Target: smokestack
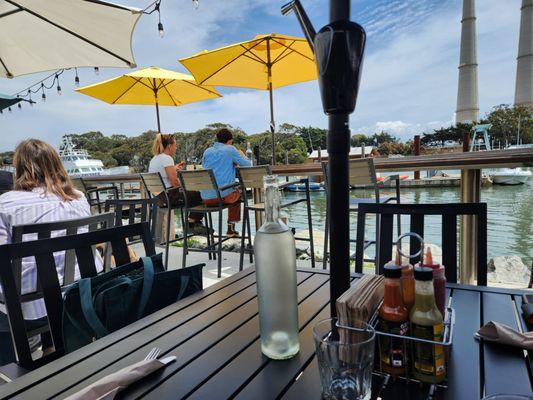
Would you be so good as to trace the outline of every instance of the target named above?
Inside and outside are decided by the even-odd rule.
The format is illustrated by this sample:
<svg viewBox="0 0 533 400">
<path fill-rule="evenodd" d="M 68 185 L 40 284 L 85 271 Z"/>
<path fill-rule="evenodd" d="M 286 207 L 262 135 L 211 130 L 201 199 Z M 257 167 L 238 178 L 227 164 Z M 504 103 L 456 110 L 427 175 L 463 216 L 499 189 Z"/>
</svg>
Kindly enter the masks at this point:
<svg viewBox="0 0 533 400">
<path fill-rule="evenodd" d="M 525 106 L 533 108 L 533 23 L 533 0 L 522 0 L 519 44 L 517 62 L 516 88 L 515 93 L 515 105 Z"/>
<path fill-rule="evenodd" d="M 457 105 L 455 118 L 456 122 L 465 122 L 478 121 L 479 108 L 478 103 L 477 61 L 476 34 L 475 0 L 463 0 L 463 15 L 462 22 L 459 71 Z"/>
</svg>

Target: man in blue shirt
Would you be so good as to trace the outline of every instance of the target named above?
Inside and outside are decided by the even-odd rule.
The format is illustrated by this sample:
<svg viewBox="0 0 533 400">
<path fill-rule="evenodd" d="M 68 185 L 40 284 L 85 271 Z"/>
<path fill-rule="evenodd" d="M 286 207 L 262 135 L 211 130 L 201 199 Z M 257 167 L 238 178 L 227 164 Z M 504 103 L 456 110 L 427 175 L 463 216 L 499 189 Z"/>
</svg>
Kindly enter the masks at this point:
<svg viewBox="0 0 533 400">
<path fill-rule="evenodd" d="M 210 169 L 214 172 L 215 179 L 219 187 L 221 187 L 235 182 L 236 176 L 235 166 L 250 166 L 252 161 L 245 157 L 243 153 L 236 149 L 233 145 L 233 135 L 228 129 L 222 128 L 216 133 L 216 142 L 209 148 L 204 151 L 202 165 L 204 169 Z M 224 204 L 235 204 L 228 209 L 228 225 L 227 236 L 238 236 L 238 232 L 235 229 L 235 223 L 240 221 L 240 191 L 235 187 L 221 191 L 221 196 Z M 202 190 L 201 196 L 205 204 L 209 206 L 215 206 L 219 204 L 215 190 Z"/>
</svg>

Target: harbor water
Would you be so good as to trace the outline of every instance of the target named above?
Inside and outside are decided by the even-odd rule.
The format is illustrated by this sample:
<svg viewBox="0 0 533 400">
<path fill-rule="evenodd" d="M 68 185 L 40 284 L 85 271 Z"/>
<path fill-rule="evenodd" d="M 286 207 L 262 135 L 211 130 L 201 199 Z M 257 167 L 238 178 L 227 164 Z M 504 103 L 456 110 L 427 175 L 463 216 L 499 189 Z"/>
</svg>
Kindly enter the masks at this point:
<svg viewBox="0 0 533 400">
<path fill-rule="evenodd" d="M 533 256 L 533 185 L 531 181 L 529 184 L 514 186 L 495 186 L 481 188 L 481 201 L 488 204 L 488 259 L 497 256 L 516 255 L 522 257 L 527 266 Z M 448 188 L 401 188 L 401 202 L 406 203 L 422 204 L 449 203 L 460 202 L 460 192 L 458 187 Z M 311 197 L 311 204 L 313 220 L 313 230 L 323 232 L 326 213 L 326 192 L 312 192 Z M 283 209 L 282 214 L 288 216 L 290 226 L 300 230 L 307 230 L 307 219 L 305 203 L 300 203 L 288 209 Z M 440 216 L 428 216 L 425 221 L 425 238 L 427 243 L 431 243 L 441 247 L 441 227 Z M 374 217 L 368 216 L 366 223 L 365 237 L 373 237 L 375 233 L 375 222 Z M 373 191 L 351 190 L 350 196 L 356 198 L 373 198 Z M 351 236 L 355 239 L 357 216 L 355 212 L 350 216 Z M 285 192 L 283 197 L 287 200 L 304 197 L 304 193 L 290 192 Z M 409 232 L 409 216 L 402 216 L 402 232 Z M 381 190 L 381 196 L 395 195 L 392 191 Z"/>
</svg>

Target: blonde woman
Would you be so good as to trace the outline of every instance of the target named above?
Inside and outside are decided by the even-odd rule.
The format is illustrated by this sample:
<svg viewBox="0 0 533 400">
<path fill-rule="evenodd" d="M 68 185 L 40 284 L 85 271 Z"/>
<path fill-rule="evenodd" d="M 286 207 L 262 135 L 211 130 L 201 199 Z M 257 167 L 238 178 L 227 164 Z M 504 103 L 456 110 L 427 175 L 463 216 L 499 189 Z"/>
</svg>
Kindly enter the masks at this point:
<svg viewBox="0 0 533 400">
<path fill-rule="evenodd" d="M 183 195 L 183 191 L 179 189 L 180 184 L 176 172 L 184 168 L 185 162 L 183 161 L 175 165 L 174 160 L 177 147 L 176 138 L 171 134 L 157 134 L 152 147 L 153 156 L 149 164 L 148 172 L 154 173 L 159 172 L 165 185 L 169 199 L 171 208 L 178 208 L 183 206 L 184 202 Z M 201 222 L 204 214 L 198 213 L 190 213 L 188 217 L 189 229 L 193 233 L 201 235 L 207 233 L 207 229 Z M 199 192 L 194 191 L 186 193 L 190 206 L 202 205 L 202 199 Z M 160 196 L 160 205 L 166 207 L 164 195 Z"/>
<path fill-rule="evenodd" d="M 67 174 L 57 153 L 50 145 L 42 141 L 34 139 L 28 139 L 19 144 L 15 152 L 14 158 L 15 176 L 13 190 L 0 196 L 0 244 L 11 243 L 12 226 L 16 225 L 58 221 L 86 217 L 91 215 L 89 205 L 84 195 L 73 188 L 71 181 Z M 13 362 L 15 359 L 5 306 L 0 303 L 0 365 Z M 47 323 L 45 306 L 42 300 L 22 303 L 22 308 L 28 329 L 34 329 Z M 34 258 L 24 258 L 22 262 L 22 293 L 28 293 L 36 290 L 37 273 Z M 65 252 L 54 254 L 58 276 L 61 282 L 63 278 L 65 258 Z M 42 335 L 43 348 L 51 347 L 50 337 L 46 335 Z M 96 257 L 96 266 L 98 271 L 102 271 L 102 261 Z M 34 236 L 25 240 L 35 240 L 38 236 Z M 76 266 L 76 278 L 79 278 L 79 272 Z M 58 236 L 58 232 L 53 232 L 52 236 Z"/>
</svg>

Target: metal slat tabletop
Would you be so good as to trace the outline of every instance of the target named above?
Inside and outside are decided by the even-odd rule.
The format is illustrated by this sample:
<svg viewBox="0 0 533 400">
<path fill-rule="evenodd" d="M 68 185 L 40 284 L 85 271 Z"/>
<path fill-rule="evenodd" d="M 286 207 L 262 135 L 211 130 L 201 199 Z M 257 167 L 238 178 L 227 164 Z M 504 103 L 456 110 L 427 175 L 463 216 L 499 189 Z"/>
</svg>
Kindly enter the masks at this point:
<svg viewBox="0 0 533 400">
<path fill-rule="evenodd" d="M 298 269 L 298 288 L 300 339 L 300 352 L 296 357 L 285 361 L 272 361 L 261 355 L 260 349 L 255 280 L 255 270 L 248 269 L 66 356 L 0 387 L 0 399 L 62 399 L 107 375 L 144 358 L 152 347 L 160 347 L 165 355 L 177 355 L 176 362 L 133 385 L 118 397 L 125 399 L 143 398 L 160 400 L 185 398 L 204 399 L 240 398 L 245 399 L 303 399 L 320 398 L 320 385 L 311 328 L 319 320 L 329 316 L 329 275 L 323 270 Z M 519 350 L 480 343 L 473 339 L 473 333 L 485 322 L 491 319 L 505 323 L 517 329 L 526 327 L 518 309 L 521 291 L 456 285 L 449 285 L 448 293 L 456 314 L 456 323 L 449 368 L 449 387 L 434 394 L 435 399 L 479 399 L 485 395 L 505 392 L 532 394 L 531 372 L 528 368 L 529 356 Z M 376 375 L 373 379 L 373 399 L 427 399 L 429 395 L 427 387 L 384 379 Z"/>
</svg>

